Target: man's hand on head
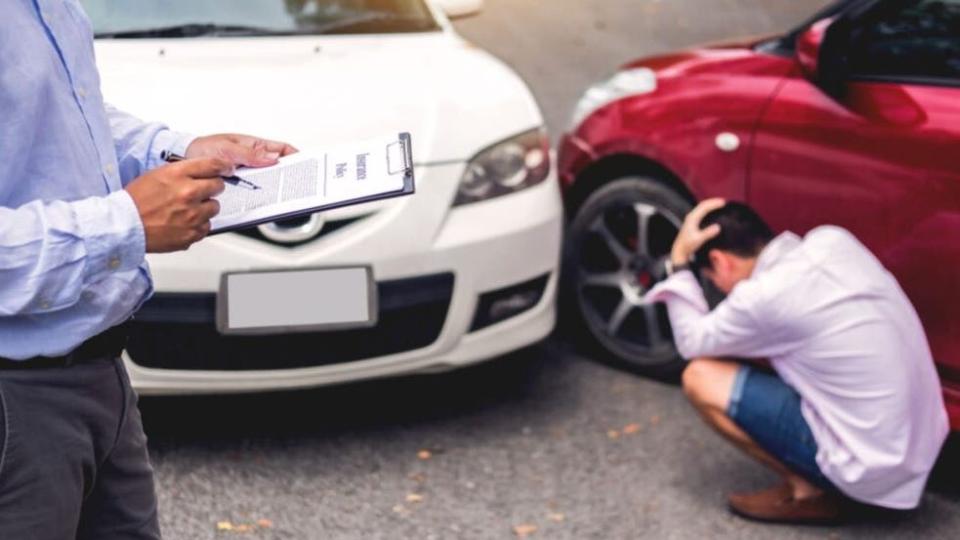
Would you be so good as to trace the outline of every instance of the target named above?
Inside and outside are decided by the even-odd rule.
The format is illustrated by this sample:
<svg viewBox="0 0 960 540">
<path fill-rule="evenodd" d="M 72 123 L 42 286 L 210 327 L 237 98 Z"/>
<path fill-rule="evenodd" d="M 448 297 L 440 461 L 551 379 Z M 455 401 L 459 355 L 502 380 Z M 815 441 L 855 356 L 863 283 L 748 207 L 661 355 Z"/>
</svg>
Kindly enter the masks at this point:
<svg viewBox="0 0 960 540">
<path fill-rule="evenodd" d="M 213 157 L 227 160 L 236 166 L 261 167 L 274 165 L 280 157 L 296 153 L 297 149 L 287 143 L 263 139 L 246 135 L 236 134 L 217 134 L 197 138 L 186 149 L 185 157 L 189 159 L 205 157 Z"/>
<path fill-rule="evenodd" d="M 724 199 L 718 198 L 711 198 L 701 202 L 686 216 L 671 250 L 671 262 L 675 267 L 689 263 L 694 253 L 705 243 L 720 234 L 720 227 L 717 223 L 701 230 L 700 224 L 704 217 L 712 211 L 723 207 L 726 203 Z"/>
</svg>

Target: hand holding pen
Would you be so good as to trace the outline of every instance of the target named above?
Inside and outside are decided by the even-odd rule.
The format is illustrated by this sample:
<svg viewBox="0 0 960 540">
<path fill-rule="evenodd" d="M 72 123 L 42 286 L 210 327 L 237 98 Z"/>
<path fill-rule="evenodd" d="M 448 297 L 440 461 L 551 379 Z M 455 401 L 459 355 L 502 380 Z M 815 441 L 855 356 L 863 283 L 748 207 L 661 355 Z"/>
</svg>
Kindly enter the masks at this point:
<svg viewBox="0 0 960 540">
<path fill-rule="evenodd" d="M 222 177 L 225 182 L 237 187 L 243 187 L 252 190 L 258 190 L 262 188 L 254 183 L 234 175 Z M 169 163 L 173 163 L 186 160 L 186 158 L 173 152 L 163 151 L 160 158 Z"/>
<path fill-rule="evenodd" d="M 143 225 L 144 246 L 147 253 L 162 253 L 182 250 L 205 237 L 211 229 L 211 220 L 220 212 L 220 205 L 216 197 L 224 191 L 225 183 L 222 177 L 233 173 L 235 166 L 229 160 L 215 157 L 203 157 L 151 169 L 127 184 L 124 189 L 132 200 Z"/>
</svg>

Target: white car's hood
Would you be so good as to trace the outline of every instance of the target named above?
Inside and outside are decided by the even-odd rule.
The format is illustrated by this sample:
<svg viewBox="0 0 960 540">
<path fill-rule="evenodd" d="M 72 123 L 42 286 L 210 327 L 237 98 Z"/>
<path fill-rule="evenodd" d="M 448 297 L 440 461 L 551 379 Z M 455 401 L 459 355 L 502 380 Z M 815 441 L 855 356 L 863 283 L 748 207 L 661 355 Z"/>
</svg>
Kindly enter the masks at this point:
<svg viewBox="0 0 960 540">
<path fill-rule="evenodd" d="M 508 136 L 543 123 L 541 115 L 525 84 L 509 69 L 485 53 L 442 31 L 428 34 L 361 36 L 227 38 L 144 40 L 100 40 L 96 45 L 105 101 L 144 119 L 162 121 L 175 130 L 203 134 L 219 132 L 242 132 L 286 141 L 305 149 L 402 131 L 413 133 L 415 161 L 422 164 L 467 159 L 481 149 Z"/>
</svg>

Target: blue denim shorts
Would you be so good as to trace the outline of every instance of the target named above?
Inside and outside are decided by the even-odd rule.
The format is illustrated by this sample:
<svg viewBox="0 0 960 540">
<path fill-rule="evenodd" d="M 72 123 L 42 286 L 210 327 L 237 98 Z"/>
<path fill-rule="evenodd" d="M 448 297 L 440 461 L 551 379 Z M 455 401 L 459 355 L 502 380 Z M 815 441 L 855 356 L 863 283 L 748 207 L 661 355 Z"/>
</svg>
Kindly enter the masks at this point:
<svg viewBox="0 0 960 540">
<path fill-rule="evenodd" d="M 727 411 L 727 415 L 763 449 L 794 472 L 821 488 L 831 490 L 835 489 L 821 471 L 815 459 L 818 447 L 809 426 L 801 413 L 801 399 L 798 393 L 777 376 L 744 365 L 740 367 L 735 379 Z"/>
</svg>

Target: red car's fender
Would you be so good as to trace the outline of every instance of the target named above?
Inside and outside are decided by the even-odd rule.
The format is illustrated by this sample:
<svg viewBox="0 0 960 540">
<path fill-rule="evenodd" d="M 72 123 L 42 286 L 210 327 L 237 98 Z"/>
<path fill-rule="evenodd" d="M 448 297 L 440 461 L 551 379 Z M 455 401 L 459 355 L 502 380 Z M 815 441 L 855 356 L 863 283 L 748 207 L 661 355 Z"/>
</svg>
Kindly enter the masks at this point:
<svg viewBox="0 0 960 540">
<path fill-rule="evenodd" d="M 573 187 L 588 165 L 615 156 L 632 156 L 657 165 L 679 180 L 695 197 L 718 196 L 742 200 L 745 196 L 751 136 L 766 104 L 782 80 L 797 67 L 793 59 L 769 54 L 759 54 L 748 48 L 701 49 L 700 50 L 648 59 L 625 67 L 648 67 L 657 74 L 657 89 L 653 92 L 620 99 L 595 111 L 561 142 L 559 156 L 560 178 L 566 188 Z M 733 150 L 721 150 L 717 145 L 717 136 L 734 136 L 739 145 Z"/>
</svg>

